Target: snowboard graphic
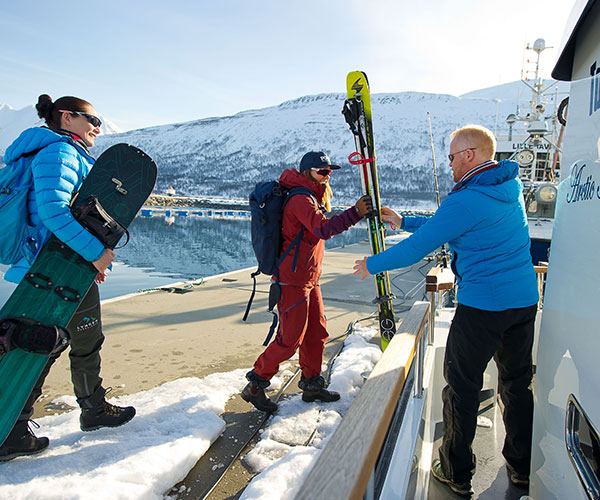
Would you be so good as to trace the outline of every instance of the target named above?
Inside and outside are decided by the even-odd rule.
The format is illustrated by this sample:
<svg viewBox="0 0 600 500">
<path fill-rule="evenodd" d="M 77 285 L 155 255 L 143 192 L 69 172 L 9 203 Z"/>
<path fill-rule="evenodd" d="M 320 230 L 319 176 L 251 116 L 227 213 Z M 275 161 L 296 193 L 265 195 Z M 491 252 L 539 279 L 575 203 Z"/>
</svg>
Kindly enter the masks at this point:
<svg viewBox="0 0 600 500">
<path fill-rule="evenodd" d="M 93 282 L 98 272 L 93 265 L 52 235 L 23 279 L 0 310 L 0 445 L 10 432 L 51 353 L 66 348 L 68 341 L 64 329 Z M 107 248 L 114 248 L 152 191 L 156 180 L 157 167 L 150 157 L 140 150 L 127 144 L 118 144 L 109 148 L 98 158 L 71 204 L 71 211 L 83 226 L 102 241 Z"/>
</svg>

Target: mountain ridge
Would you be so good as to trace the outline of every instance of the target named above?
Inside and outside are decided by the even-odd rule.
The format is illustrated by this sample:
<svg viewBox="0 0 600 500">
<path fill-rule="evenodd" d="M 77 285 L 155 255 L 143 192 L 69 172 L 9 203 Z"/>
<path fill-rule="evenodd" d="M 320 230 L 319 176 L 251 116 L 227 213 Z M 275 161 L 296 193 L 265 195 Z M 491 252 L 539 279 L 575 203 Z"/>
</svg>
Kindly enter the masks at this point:
<svg viewBox="0 0 600 500">
<path fill-rule="evenodd" d="M 213 196 L 245 200 L 255 183 L 265 179 L 276 179 L 285 168 L 294 168 L 304 153 L 311 150 L 326 150 L 333 162 L 343 165 L 342 169 L 333 173 L 331 183 L 337 204 L 351 204 L 360 196 L 360 183 L 358 174 L 346 159 L 354 150 L 354 139 L 341 113 L 345 95 L 341 93 L 326 93 L 302 96 L 267 108 L 244 110 L 230 116 L 214 117 L 99 136 L 92 151 L 97 157 L 109 146 L 121 142 L 133 144 L 148 153 L 158 163 L 159 175 L 155 192 L 160 193 L 172 185 L 181 196 Z M 447 192 L 452 186 L 451 170 L 446 159 L 450 132 L 468 123 L 481 124 L 500 134 L 505 132 L 504 118 L 517 110 L 519 94 L 530 96 L 530 91 L 519 81 L 458 96 L 417 92 L 372 94 L 373 124 L 380 189 L 383 202 L 399 207 L 403 199 L 434 201 L 434 186 L 431 144 L 427 119 L 428 111 L 431 117 L 435 154 L 441 194 Z"/>
</svg>

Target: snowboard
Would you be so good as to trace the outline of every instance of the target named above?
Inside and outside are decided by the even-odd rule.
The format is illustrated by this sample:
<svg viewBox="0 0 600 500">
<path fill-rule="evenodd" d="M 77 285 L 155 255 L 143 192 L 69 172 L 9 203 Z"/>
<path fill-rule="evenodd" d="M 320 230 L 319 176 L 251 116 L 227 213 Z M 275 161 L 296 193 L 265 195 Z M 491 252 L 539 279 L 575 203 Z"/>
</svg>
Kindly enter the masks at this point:
<svg viewBox="0 0 600 500">
<path fill-rule="evenodd" d="M 385 251 L 384 230 L 380 212 L 381 207 L 374 144 L 370 94 L 369 84 L 365 73 L 360 71 L 351 71 L 347 77 L 347 97 L 342 112 L 354 136 L 356 151 L 349 159 L 351 163 L 359 166 L 362 191 L 363 195 L 368 195 L 372 197 L 374 210 L 367 218 L 367 226 L 368 236 L 372 255 Z M 376 297 L 374 301 L 378 308 L 378 319 L 382 349 L 385 349 L 396 331 L 396 325 L 393 308 L 392 299 L 395 298 L 391 291 L 389 276 L 387 271 L 374 276 L 375 281 Z"/>
<path fill-rule="evenodd" d="M 40 252 L 33 264 L 0 311 L 0 444 L 6 439 L 23 408 L 50 355 L 65 349 L 68 344 L 68 336 L 64 330 L 98 273 L 96 268 L 65 244 L 52 235 Z M 137 148 L 126 144 L 117 144 L 107 149 L 96 161 L 71 203 L 71 211 L 80 224 L 102 241 L 106 248 L 114 248 L 153 190 L 157 175 L 157 167 L 150 157 Z"/>
</svg>

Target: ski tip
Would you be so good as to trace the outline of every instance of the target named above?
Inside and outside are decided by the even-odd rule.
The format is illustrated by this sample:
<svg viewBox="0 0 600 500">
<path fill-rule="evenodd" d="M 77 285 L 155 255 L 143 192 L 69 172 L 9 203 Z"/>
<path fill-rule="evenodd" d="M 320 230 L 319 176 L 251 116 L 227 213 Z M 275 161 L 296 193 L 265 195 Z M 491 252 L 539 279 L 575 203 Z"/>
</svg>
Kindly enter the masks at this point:
<svg viewBox="0 0 600 500">
<path fill-rule="evenodd" d="M 353 70 L 355 71 L 350 71 L 348 74 L 348 79 L 355 78 L 364 78 L 367 83 L 368 83 L 368 78 L 366 72 L 359 70 Z"/>
<path fill-rule="evenodd" d="M 353 71 L 348 74 L 346 82 L 348 96 L 353 97 L 358 95 L 362 95 L 366 92 L 368 94 L 369 85 L 364 72 L 360 71 Z"/>
</svg>

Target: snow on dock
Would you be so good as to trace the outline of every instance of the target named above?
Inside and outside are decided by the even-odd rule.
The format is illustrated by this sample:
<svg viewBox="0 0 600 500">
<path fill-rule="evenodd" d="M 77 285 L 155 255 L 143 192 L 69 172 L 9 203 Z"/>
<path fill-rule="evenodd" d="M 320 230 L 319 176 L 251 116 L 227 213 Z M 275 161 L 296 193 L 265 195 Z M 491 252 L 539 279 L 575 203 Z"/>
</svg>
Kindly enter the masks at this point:
<svg viewBox="0 0 600 500">
<path fill-rule="evenodd" d="M 114 387 L 109 397 L 113 403 L 137 407 L 137 416 L 123 427 L 86 433 L 79 430 L 78 409 L 52 415 L 57 410 L 76 406 L 69 377 L 68 354 L 63 355 L 52 369 L 44 388 L 44 396 L 36 405 L 34 416 L 40 427 L 35 433 L 51 438 L 50 448 L 36 457 L 20 458 L 0 465 L 0 498 L 23 499 L 130 499 L 195 498 L 208 487 L 202 471 L 188 475 L 200 458 L 206 454 L 225 429 L 225 418 L 235 417 L 240 407 L 242 413 L 259 413 L 236 396 L 246 382 L 244 375 L 260 352 L 271 318 L 266 309 L 268 277 L 259 278 L 257 295 L 247 324 L 240 321 L 252 288 L 249 269 L 212 277 L 195 287 L 171 286 L 171 290 L 137 294 L 104 302 L 102 318 L 106 339 L 102 352 L 104 386 Z M 342 400 L 332 405 L 306 404 L 297 396 L 286 397 L 272 423 L 263 434 L 260 446 L 248 455 L 245 462 L 252 475 L 262 471 L 243 494 L 245 498 L 265 498 L 266 492 L 277 486 L 279 493 L 295 491 L 303 473 L 296 463 L 311 463 L 335 428 L 363 382 L 362 373 L 370 371 L 380 355 L 376 340 L 369 340 L 376 332 L 368 328 L 358 329 L 347 342 L 332 371 L 332 389 L 342 393 Z M 351 274 L 354 261 L 369 252 L 366 243 L 326 252 L 322 288 L 331 337 L 342 335 L 349 323 L 374 313 L 372 280 L 360 281 Z M 296 443 L 291 439 L 301 426 L 315 431 L 309 443 Z M 276 458 L 288 469 L 286 486 L 281 489 L 281 474 L 269 475 Z M 211 457 L 213 472 L 227 464 L 228 457 Z M 271 385 L 277 390 L 290 371 L 284 369 Z M 236 486 L 238 494 L 244 487 Z"/>
</svg>

